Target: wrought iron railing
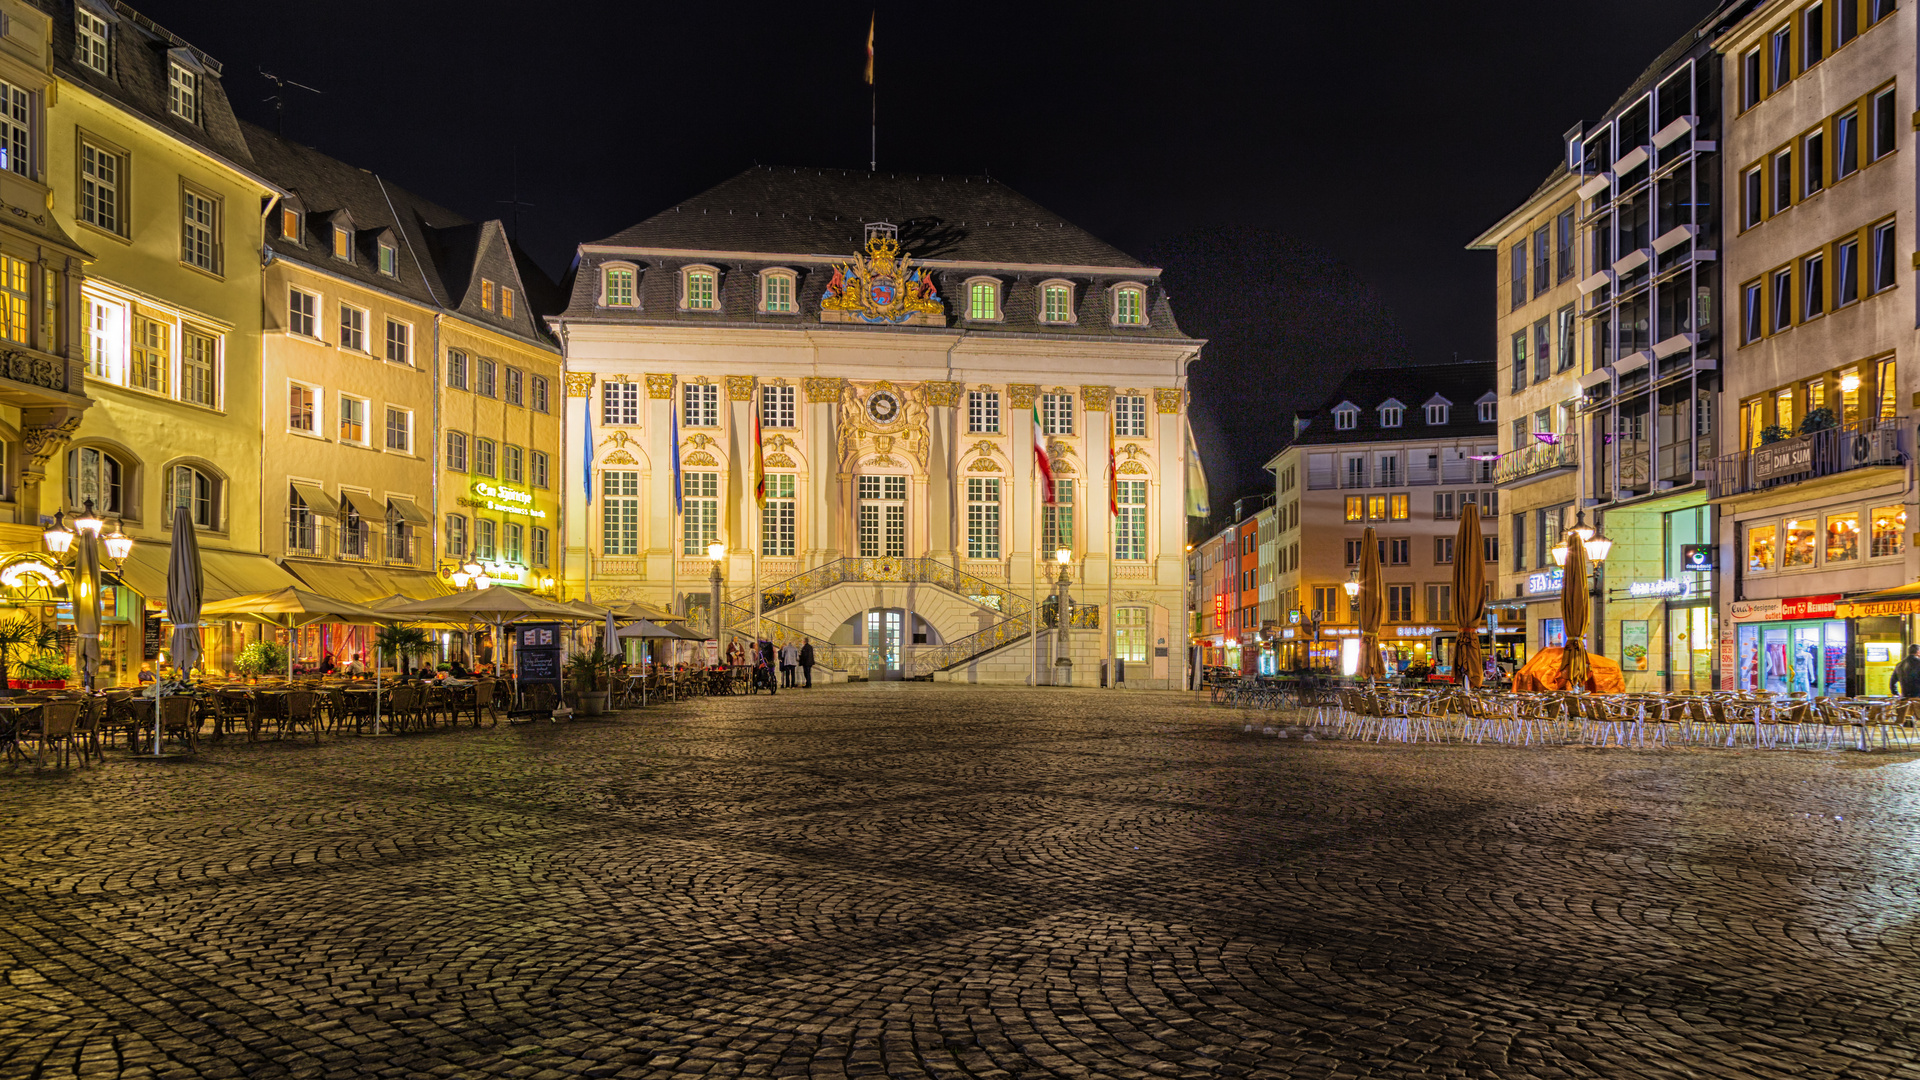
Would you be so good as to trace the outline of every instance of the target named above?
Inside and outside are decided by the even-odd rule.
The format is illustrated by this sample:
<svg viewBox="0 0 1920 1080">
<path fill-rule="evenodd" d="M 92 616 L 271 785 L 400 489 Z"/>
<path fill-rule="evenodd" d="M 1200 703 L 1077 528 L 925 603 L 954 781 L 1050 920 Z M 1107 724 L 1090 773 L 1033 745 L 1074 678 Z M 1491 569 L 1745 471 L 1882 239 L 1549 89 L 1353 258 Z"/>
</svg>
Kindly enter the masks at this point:
<svg viewBox="0 0 1920 1080">
<path fill-rule="evenodd" d="M 1561 436 L 1555 443 L 1537 442 L 1504 454 L 1495 462 L 1494 482 L 1504 484 L 1558 469 L 1575 468 L 1578 462 L 1577 445 L 1570 436 Z"/>
<path fill-rule="evenodd" d="M 1712 497 L 1716 498 L 1756 491 L 1867 467 L 1903 464 L 1910 460 L 1910 446 L 1905 417 L 1890 417 L 1824 429 L 1770 442 L 1753 449 L 1719 457 L 1713 463 Z"/>
<path fill-rule="evenodd" d="M 848 582 L 902 582 L 934 585 L 970 599 L 981 606 L 1013 616 L 1030 610 L 1031 603 L 1006 586 L 966 573 L 947 563 L 924 557 L 897 557 L 865 558 L 851 557 L 836 560 L 760 588 L 763 612 L 775 611 L 831 587 Z M 751 609 L 754 590 L 750 587 L 730 594 L 729 602 Z"/>
<path fill-rule="evenodd" d="M 909 677 L 918 677 L 961 665 L 984 653 L 1026 638 L 1032 633 L 1032 614 L 1028 612 L 1002 621 L 975 633 L 937 647 L 916 650 L 908 659 L 906 667 Z"/>
</svg>

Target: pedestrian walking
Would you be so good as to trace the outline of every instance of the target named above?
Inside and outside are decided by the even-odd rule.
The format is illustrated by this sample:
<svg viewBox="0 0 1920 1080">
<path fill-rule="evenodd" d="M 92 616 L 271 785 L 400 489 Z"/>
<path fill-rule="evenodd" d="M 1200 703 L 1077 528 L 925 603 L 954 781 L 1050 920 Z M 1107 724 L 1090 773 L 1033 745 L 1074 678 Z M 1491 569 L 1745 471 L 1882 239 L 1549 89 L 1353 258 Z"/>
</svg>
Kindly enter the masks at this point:
<svg viewBox="0 0 1920 1080">
<path fill-rule="evenodd" d="M 811 671 L 815 661 L 814 649 L 811 640 L 807 640 L 799 650 L 798 663 L 804 675 L 804 688 L 811 688 Z"/>
<path fill-rule="evenodd" d="M 1890 681 L 1891 692 L 1905 698 L 1920 698 L 1920 645 L 1910 645 L 1906 656 L 1893 670 Z"/>
<path fill-rule="evenodd" d="M 781 685 L 786 688 L 795 688 L 797 684 L 796 674 L 799 658 L 799 651 L 790 641 L 779 650 Z"/>
</svg>

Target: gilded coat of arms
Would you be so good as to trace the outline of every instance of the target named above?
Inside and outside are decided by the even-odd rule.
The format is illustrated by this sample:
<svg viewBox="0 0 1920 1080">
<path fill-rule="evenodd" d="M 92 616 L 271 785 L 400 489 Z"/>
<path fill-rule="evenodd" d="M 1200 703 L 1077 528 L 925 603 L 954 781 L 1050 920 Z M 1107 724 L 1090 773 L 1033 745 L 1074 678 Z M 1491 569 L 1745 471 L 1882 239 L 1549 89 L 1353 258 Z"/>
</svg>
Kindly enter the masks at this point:
<svg viewBox="0 0 1920 1080">
<path fill-rule="evenodd" d="M 823 321 L 898 325 L 903 324 L 944 325 L 944 305 L 929 271 L 913 266 L 910 259 L 900 251 L 896 226 L 884 223 L 868 224 L 865 253 L 855 255 L 852 264 L 836 263 L 821 303 Z"/>
</svg>

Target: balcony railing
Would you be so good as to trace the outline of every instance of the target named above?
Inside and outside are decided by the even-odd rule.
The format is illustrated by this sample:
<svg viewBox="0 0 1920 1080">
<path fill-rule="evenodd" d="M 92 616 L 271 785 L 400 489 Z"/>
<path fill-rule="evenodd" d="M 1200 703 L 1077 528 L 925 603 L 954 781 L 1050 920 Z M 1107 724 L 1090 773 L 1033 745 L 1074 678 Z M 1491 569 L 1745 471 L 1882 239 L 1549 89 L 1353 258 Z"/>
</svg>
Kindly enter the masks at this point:
<svg viewBox="0 0 1920 1080">
<path fill-rule="evenodd" d="M 1910 459 L 1910 446 L 1905 417 L 1892 417 L 1835 427 L 1775 441 L 1753 449 L 1719 457 L 1713 463 L 1712 496 L 1716 498 L 1753 492 L 1864 468 L 1906 464 Z"/>
<path fill-rule="evenodd" d="M 1505 484 L 1556 470 L 1576 468 L 1578 462 L 1577 445 L 1572 438 L 1563 436 L 1555 443 L 1537 442 L 1502 455 L 1494 464 L 1494 481 L 1498 484 Z"/>
</svg>

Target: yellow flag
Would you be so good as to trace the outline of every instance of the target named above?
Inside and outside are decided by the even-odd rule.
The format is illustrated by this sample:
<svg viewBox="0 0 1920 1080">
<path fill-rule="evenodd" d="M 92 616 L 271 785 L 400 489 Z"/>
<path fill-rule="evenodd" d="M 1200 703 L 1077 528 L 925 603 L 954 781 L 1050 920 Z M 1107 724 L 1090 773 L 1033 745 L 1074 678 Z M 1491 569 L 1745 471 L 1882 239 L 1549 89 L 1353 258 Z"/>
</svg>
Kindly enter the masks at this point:
<svg viewBox="0 0 1920 1080">
<path fill-rule="evenodd" d="M 866 62 L 864 75 L 865 83 L 869 85 L 874 85 L 874 34 L 876 13 L 871 13 L 870 18 L 869 34 L 866 49 Z"/>
</svg>

